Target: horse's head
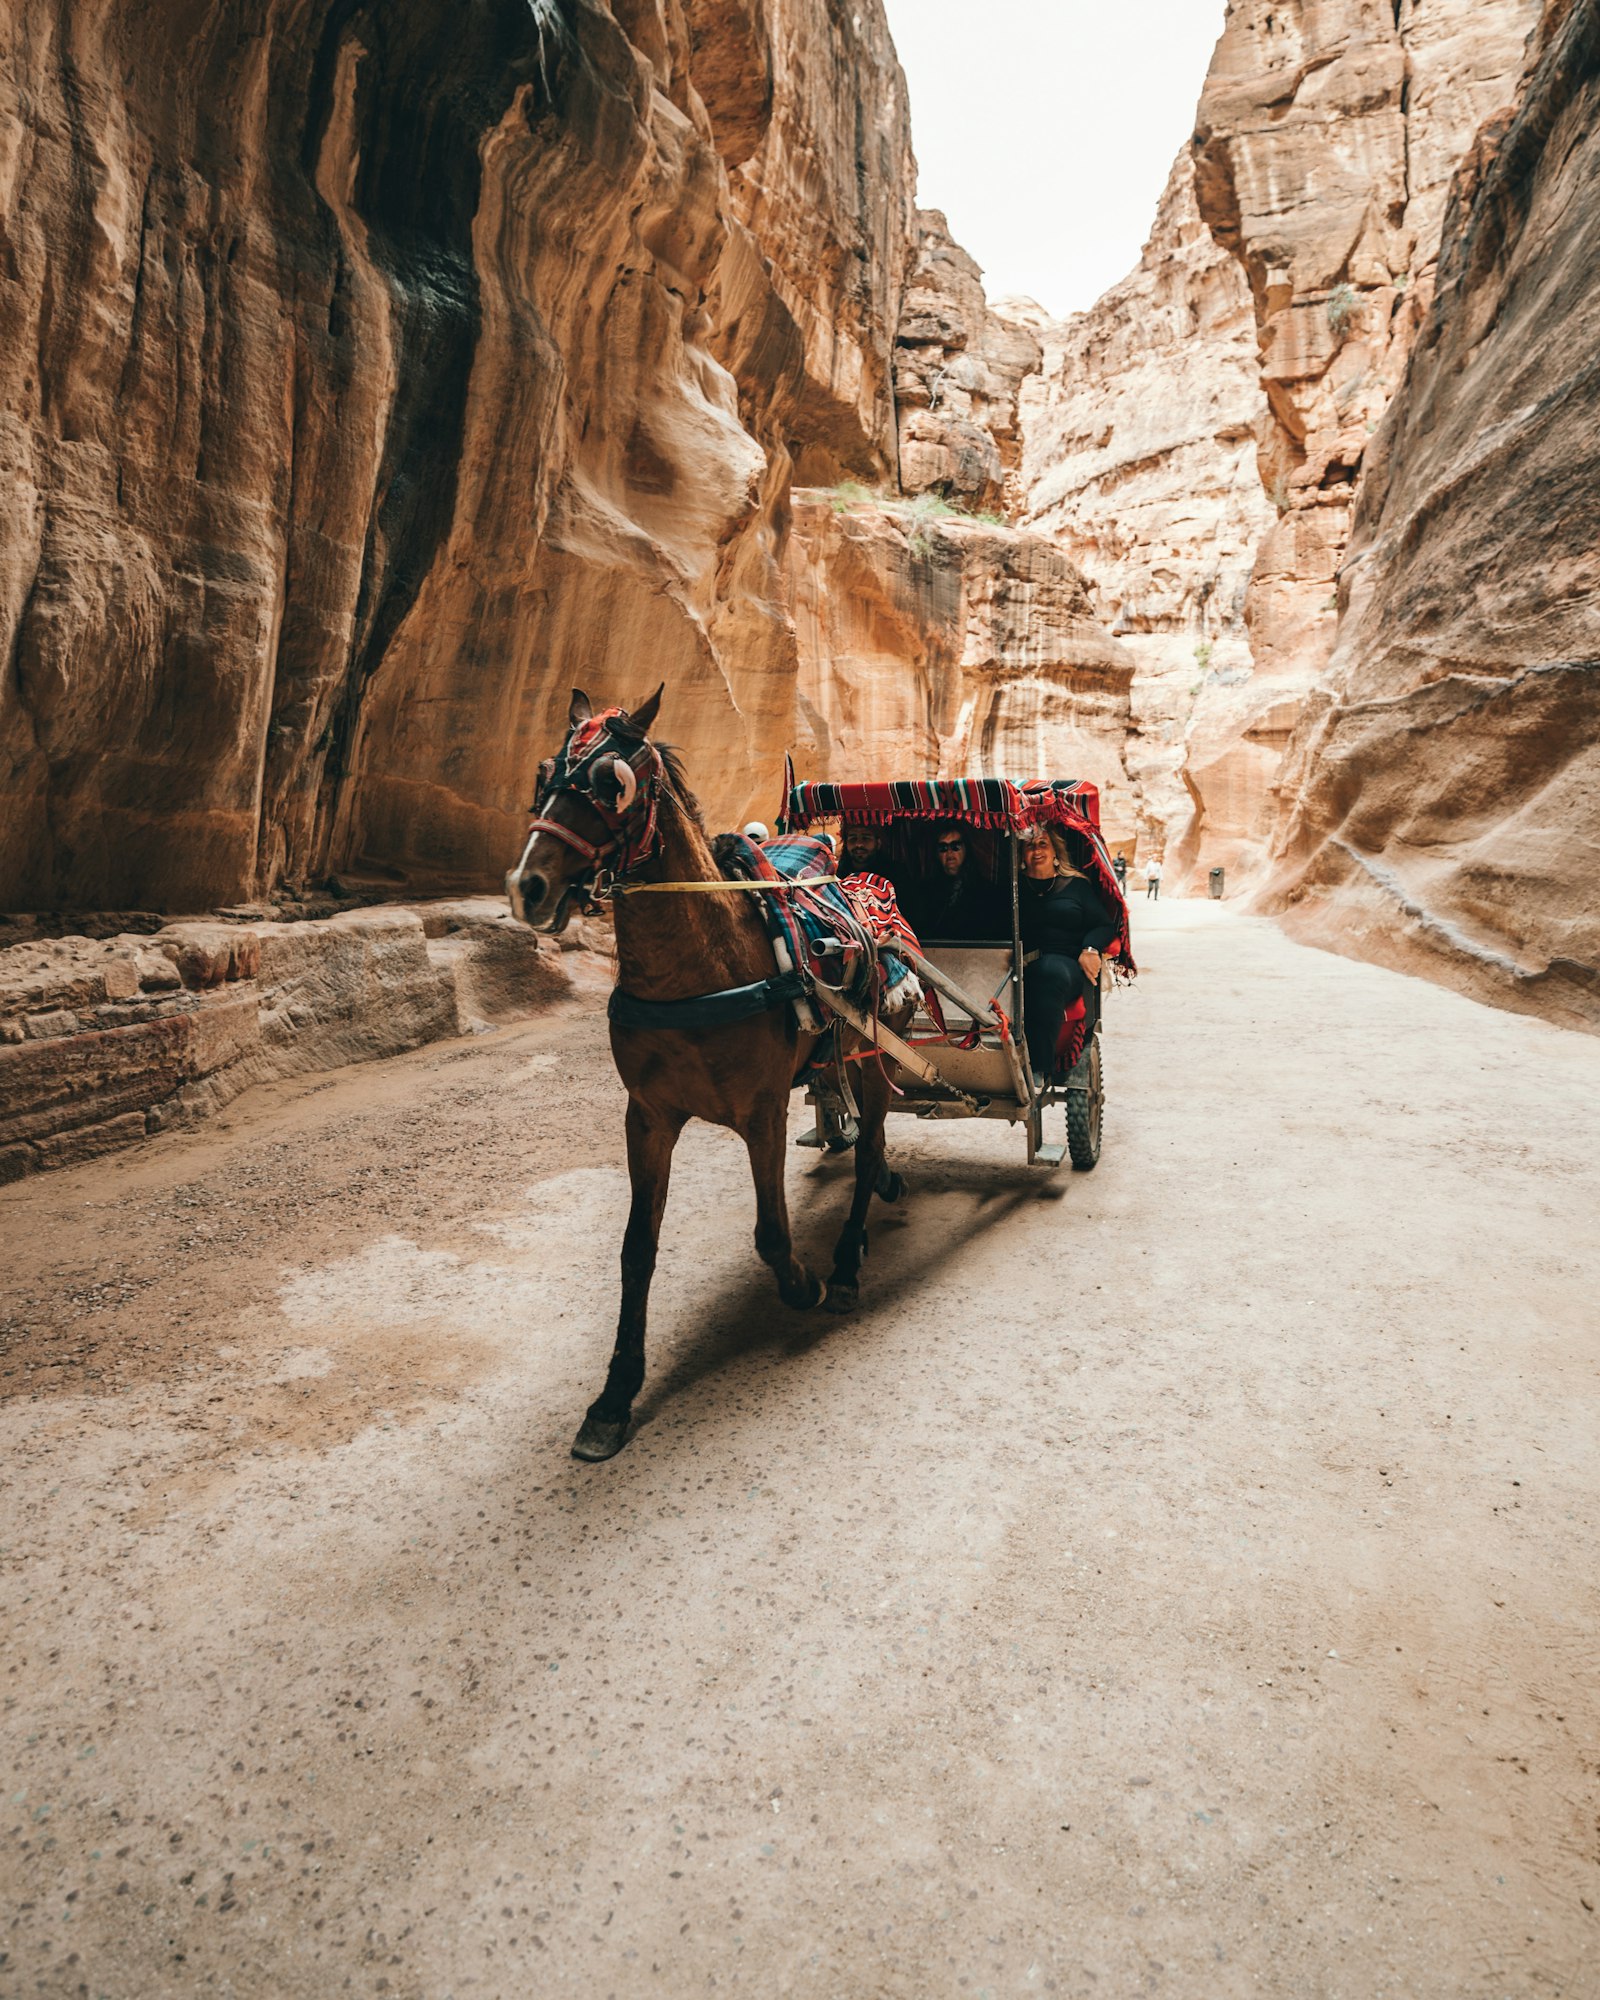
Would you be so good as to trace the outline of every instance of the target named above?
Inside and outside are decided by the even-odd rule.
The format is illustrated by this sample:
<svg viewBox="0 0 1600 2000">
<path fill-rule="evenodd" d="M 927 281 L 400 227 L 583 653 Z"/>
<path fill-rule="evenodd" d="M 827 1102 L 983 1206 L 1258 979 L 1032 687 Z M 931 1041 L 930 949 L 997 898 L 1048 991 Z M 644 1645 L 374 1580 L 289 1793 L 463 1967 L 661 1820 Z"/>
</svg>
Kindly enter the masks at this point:
<svg viewBox="0 0 1600 2000">
<path fill-rule="evenodd" d="M 656 823 L 663 768 L 661 756 L 647 738 L 659 710 L 663 687 L 631 713 L 615 707 L 595 713 L 586 694 L 574 689 L 568 719 L 568 732 L 559 752 L 541 765 L 530 830 L 521 858 L 506 880 L 513 914 L 539 932 L 558 933 L 566 928 L 574 906 L 590 903 L 600 871 L 620 877 L 649 857 L 657 845 Z"/>
</svg>

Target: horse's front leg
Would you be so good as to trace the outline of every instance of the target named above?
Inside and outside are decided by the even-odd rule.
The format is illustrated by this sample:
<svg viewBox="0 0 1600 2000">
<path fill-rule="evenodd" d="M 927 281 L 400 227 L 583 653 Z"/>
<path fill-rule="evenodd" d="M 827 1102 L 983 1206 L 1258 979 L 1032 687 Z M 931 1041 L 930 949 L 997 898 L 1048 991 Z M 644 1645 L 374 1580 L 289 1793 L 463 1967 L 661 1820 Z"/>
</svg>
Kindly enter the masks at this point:
<svg viewBox="0 0 1600 2000">
<path fill-rule="evenodd" d="M 785 1191 L 787 1106 L 785 1097 L 762 1102 L 756 1109 L 743 1133 L 749 1154 L 757 1202 L 756 1250 L 774 1272 L 783 1301 L 796 1310 L 809 1310 L 820 1302 L 825 1291 L 820 1279 L 795 1257 Z"/>
<path fill-rule="evenodd" d="M 647 1308 L 670 1177 L 672 1155 L 684 1121 L 654 1114 L 630 1097 L 626 1118 L 626 1137 L 632 1201 L 621 1253 L 622 1296 L 616 1340 L 604 1389 L 589 1410 L 572 1448 L 574 1458 L 602 1462 L 619 1452 L 627 1440 L 632 1406 L 644 1379 Z"/>
<path fill-rule="evenodd" d="M 855 1151 L 855 1179 L 852 1206 L 836 1246 L 834 1268 L 827 1287 L 827 1308 L 837 1314 L 852 1311 L 859 1302 L 860 1269 L 868 1248 L 868 1214 L 874 1193 L 893 1203 L 905 1191 L 902 1178 L 887 1167 L 885 1128 L 891 1093 L 889 1081 L 877 1061 L 861 1064 L 856 1093 L 860 1103 L 860 1129 Z"/>
</svg>

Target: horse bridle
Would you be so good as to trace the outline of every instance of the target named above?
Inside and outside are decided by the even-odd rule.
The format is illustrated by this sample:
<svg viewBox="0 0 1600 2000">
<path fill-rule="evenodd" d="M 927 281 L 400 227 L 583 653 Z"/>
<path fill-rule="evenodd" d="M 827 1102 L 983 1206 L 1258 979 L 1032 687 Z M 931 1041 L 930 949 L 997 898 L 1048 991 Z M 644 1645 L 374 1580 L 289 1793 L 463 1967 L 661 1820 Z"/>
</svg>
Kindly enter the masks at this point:
<svg viewBox="0 0 1600 2000">
<path fill-rule="evenodd" d="M 649 739 L 626 728 L 626 712 L 613 706 L 573 726 L 557 755 L 544 763 L 530 821 L 528 847 L 541 832 L 555 838 L 590 864 L 586 880 L 572 882 L 570 890 L 592 902 L 605 898 L 613 882 L 624 879 L 648 860 L 659 847 L 658 808 L 664 765 L 659 753 Z M 611 837 L 598 845 L 540 811 L 553 799 L 570 792 L 596 811 Z"/>
</svg>

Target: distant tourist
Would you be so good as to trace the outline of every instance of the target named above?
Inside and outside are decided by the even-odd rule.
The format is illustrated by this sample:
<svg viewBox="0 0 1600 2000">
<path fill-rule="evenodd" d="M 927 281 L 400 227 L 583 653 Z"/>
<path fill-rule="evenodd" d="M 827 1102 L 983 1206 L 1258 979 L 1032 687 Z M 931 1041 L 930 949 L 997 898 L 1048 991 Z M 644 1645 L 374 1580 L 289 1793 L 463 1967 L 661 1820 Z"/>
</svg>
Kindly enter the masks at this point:
<svg viewBox="0 0 1600 2000">
<path fill-rule="evenodd" d="M 1116 878 L 1119 890 L 1125 894 L 1128 869 L 1127 857 L 1119 851 L 1114 858 L 1112 864 L 1114 874 Z"/>
<path fill-rule="evenodd" d="M 1159 900 L 1162 869 L 1160 860 L 1152 860 L 1146 867 L 1147 900 Z"/>
</svg>

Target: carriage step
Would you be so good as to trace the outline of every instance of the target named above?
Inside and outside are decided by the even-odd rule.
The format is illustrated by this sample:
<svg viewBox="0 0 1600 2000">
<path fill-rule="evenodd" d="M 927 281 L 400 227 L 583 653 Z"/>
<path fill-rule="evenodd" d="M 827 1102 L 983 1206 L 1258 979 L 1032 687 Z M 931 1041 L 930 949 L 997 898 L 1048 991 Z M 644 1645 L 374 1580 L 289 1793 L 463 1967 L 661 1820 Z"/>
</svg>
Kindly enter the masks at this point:
<svg viewBox="0 0 1600 2000">
<path fill-rule="evenodd" d="M 1035 1154 L 1035 1164 L 1053 1167 L 1061 1164 L 1065 1157 L 1067 1149 L 1064 1144 L 1052 1143 L 1039 1146 Z"/>
<path fill-rule="evenodd" d="M 859 1123 L 853 1116 L 830 1129 L 826 1134 L 814 1128 L 798 1136 L 794 1143 L 799 1147 L 826 1151 L 836 1153 L 850 1150 L 856 1143 L 859 1133 Z"/>
</svg>

